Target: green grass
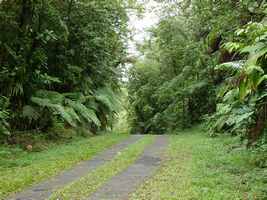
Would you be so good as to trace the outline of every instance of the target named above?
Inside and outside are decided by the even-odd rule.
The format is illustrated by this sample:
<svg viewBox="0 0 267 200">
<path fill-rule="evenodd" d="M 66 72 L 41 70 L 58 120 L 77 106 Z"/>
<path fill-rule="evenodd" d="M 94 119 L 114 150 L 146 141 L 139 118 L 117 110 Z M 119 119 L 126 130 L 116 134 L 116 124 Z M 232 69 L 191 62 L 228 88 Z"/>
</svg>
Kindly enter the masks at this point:
<svg viewBox="0 0 267 200">
<path fill-rule="evenodd" d="M 257 167 L 258 159 L 265 155 L 260 155 L 255 152 L 247 150 L 243 147 L 237 145 L 237 141 L 229 137 L 210 138 L 200 131 L 195 129 L 171 137 L 170 141 L 170 145 L 166 156 L 166 160 L 153 178 L 150 179 L 146 182 L 131 196 L 130 200 L 246 200 L 267 199 L 267 169 Z"/>
<path fill-rule="evenodd" d="M 82 199 L 89 196 L 113 176 L 127 168 L 131 164 L 135 161 L 144 150 L 146 146 L 152 143 L 154 139 L 154 136 L 144 136 L 144 138 L 131 145 L 125 150 L 121 152 L 110 162 L 100 167 L 79 180 L 68 185 L 60 190 L 55 192 L 50 199 L 55 200 L 59 199 L 61 200 Z"/>
<path fill-rule="evenodd" d="M 88 138 L 77 138 L 66 144 L 52 145 L 46 150 L 41 152 L 33 152 L 29 153 L 18 148 L 0 147 L 0 199 L 4 199 L 10 193 L 19 191 L 35 183 L 39 182 L 57 174 L 61 171 L 70 168 L 80 161 L 89 159 L 97 153 L 128 137 L 128 134 L 108 134 L 104 135 Z"/>
</svg>

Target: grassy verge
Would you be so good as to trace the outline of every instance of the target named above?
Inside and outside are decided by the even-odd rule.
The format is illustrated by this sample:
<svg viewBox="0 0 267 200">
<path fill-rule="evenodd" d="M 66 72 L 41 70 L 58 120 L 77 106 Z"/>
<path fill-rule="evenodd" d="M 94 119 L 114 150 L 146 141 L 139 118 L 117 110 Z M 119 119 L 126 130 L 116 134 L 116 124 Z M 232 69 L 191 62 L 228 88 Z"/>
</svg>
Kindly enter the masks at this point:
<svg viewBox="0 0 267 200">
<path fill-rule="evenodd" d="M 47 150 L 40 152 L 29 152 L 16 148 L 0 147 L 0 199 L 2 199 L 11 193 L 19 191 L 28 186 L 46 179 L 57 174 L 62 170 L 70 168 L 81 160 L 89 159 L 97 153 L 126 138 L 127 134 L 108 134 L 104 135 L 88 138 L 77 138 L 66 144 L 61 144 L 57 146 L 55 144 L 50 146 Z"/>
<path fill-rule="evenodd" d="M 88 196 L 98 189 L 102 185 L 108 180 L 115 175 L 125 169 L 136 160 L 139 156 L 144 150 L 147 145 L 153 142 L 154 138 L 153 136 L 144 136 L 144 138 L 136 143 L 131 145 L 125 150 L 119 154 L 110 162 L 100 167 L 86 176 L 75 182 L 68 185 L 62 189 L 54 193 L 50 199 L 55 200 L 59 199 L 62 200 L 67 199 L 65 200 L 76 199 L 82 199 Z"/>
<path fill-rule="evenodd" d="M 253 151 L 249 151 L 241 146 L 236 146 L 237 142 L 232 138 L 226 137 L 221 137 L 213 139 L 206 136 L 198 130 L 191 130 L 176 136 L 172 136 L 171 141 L 167 155 L 167 159 L 155 176 L 142 185 L 130 198 L 132 200 L 205 200 L 246 200 L 267 199 L 267 169 L 257 167 L 259 155 Z M 260 154 L 260 157 L 265 156 Z"/>
</svg>

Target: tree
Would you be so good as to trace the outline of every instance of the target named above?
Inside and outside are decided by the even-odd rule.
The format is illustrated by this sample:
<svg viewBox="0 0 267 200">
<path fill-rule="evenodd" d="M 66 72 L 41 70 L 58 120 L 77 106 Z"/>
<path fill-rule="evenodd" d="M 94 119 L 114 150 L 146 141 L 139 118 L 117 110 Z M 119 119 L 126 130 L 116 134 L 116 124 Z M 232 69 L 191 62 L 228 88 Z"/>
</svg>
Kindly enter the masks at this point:
<svg viewBox="0 0 267 200">
<path fill-rule="evenodd" d="M 120 0 L 104 0 L 100 1 L 90 0 L 81 0 L 77 1 L 71 0 L 24 0 L 20 1 L 14 0 L 3 0 L 0 7 L 0 95 L 6 97 L 10 103 L 7 109 L 12 113 L 5 119 L 10 125 L 11 130 L 20 130 L 41 129 L 45 131 L 55 123 L 59 122 L 72 127 L 84 125 L 89 126 L 92 131 L 107 128 L 109 120 L 114 114 L 117 101 L 115 95 L 119 88 L 119 67 L 126 56 L 125 47 L 128 35 L 127 24 L 128 18 L 126 12 L 129 6 L 128 2 Z"/>
</svg>

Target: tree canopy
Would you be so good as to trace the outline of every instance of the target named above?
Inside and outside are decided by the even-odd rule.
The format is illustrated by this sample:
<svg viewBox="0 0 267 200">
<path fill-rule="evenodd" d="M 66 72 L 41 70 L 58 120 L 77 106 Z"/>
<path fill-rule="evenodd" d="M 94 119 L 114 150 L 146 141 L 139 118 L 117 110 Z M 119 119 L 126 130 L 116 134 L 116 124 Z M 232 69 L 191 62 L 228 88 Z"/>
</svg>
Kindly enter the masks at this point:
<svg viewBox="0 0 267 200">
<path fill-rule="evenodd" d="M 107 127 L 115 111 L 118 100 L 115 94 L 119 87 L 120 70 L 122 62 L 126 55 L 125 47 L 128 36 L 127 24 L 128 18 L 126 10 L 130 5 L 127 1 L 117 0 L 103 0 L 99 1 L 91 0 L 83 0 L 79 1 L 73 0 L 3 0 L 0 5 L 0 98 L 0 128 L 1 134 L 8 134 L 13 130 L 24 130 L 39 129 L 44 130 L 57 124 L 61 124 L 73 127 L 84 125 L 88 126 L 93 131 Z"/>
<path fill-rule="evenodd" d="M 249 144 L 256 142 L 264 133 L 266 121 L 266 68 L 266 3 L 262 1 L 246 1 L 242 0 L 236 1 L 229 0 L 225 1 L 215 1 L 211 0 L 199 1 L 195 0 L 189 1 L 185 0 L 178 3 L 164 4 L 159 24 L 151 30 L 151 37 L 139 48 L 143 55 L 131 70 L 129 85 L 131 108 L 131 120 L 134 132 L 162 134 L 172 130 L 189 127 L 201 122 L 206 123 L 212 135 L 222 132 L 240 135 L 249 140 Z"/>
</svg>

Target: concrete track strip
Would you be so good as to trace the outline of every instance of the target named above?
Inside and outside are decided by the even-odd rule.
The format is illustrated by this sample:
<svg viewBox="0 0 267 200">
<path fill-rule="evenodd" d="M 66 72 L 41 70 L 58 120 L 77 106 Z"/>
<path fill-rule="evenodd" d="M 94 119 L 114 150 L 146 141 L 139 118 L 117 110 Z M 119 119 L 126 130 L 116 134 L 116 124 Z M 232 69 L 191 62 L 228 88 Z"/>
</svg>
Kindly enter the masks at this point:
<svg viewBox="0 0 267 200">
<path fill-rule="evenodd" d="M 69 170 L 65 171 L 51 179 L 42 183 L 36 185 L 26 190 L 16 194 L 6 200 L 44 200 L 48 198 L 54 191 L 86 175 L 91 171 L 104 164 L 112 160 L 117 154 L 119 152 L 126 148 L 131 144 L 136 142 L 144 136 L 138 135 L 132 135 L 127 139 L 120 143 L 115 145 L 112 147 L 97 155 L 91 159 L 87 161 L 83 161 L 75 166 L 75 167 Z"/>
<path fill-rule="evenodd" d="M 168 141 L 167 136 L 157 136 L 156 141 L 151 145 L 146 148 L 144 152 L 138 160 L 131 166 L 121 173 L 115 176 L 108 182 L 91 196 L 86 199 L 91 200 L 124 200 L 128 199 L 129 195 L 130 194 L 135 191 L 138 186 L 149 177 L 151 177 L 159 166 L 161 162 L 162 158 L 162 154 L 163 150 L 167 147 Z"/>
</svg>

